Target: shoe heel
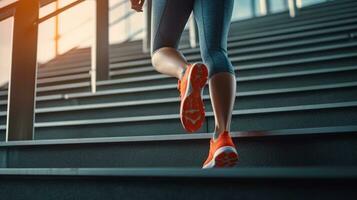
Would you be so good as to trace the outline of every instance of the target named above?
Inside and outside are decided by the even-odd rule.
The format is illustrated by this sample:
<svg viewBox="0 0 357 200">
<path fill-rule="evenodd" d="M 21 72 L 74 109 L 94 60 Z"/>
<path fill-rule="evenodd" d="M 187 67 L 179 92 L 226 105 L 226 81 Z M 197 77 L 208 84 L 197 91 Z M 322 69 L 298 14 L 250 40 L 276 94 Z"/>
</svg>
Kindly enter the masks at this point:
<svg viewBox="0 0 357 200">
<path fill-rule="evenodd" d="M 207 67 L 203 64 L 199 63 L 195 63 L 193 67 L 191 73 L 190 79 L 192 87 L 194 87 L 195 90 L 203 88 L 207 82 L 208 78 L 208 71 Z"/>
<path fill-rule="evenodd" d="M 236 151 L 230 148 L 226 148 L 214 158 L 215 160 L 215 167 L 233 167 L 237 165 L 238 163 L 238 155 Z"/>
</svg>

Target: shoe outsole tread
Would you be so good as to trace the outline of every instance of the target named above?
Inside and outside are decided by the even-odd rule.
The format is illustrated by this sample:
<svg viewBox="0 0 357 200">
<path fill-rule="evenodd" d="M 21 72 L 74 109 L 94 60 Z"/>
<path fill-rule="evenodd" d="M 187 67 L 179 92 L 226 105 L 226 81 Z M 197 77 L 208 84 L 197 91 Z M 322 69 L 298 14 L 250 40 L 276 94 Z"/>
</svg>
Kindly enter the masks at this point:
<svg viewBox="0 0 357 200">
<path fill-rule="evenodd" d="M 208 72 L 207 68 L 204 64 L 196 63 L 198 64 L 193 64 L 191 68 L 188 72 L 188 79 L 187 83 L 186 92 L 182 100 L 180 108 L 180 116 L 181 122 L 184 128 L 189 132 L 194 132 L 198 130 L 203 124 L 205 120 L 205 109 L 203 99 L 202 100 L 203 89 L 208 79 Z"/>
<path fill-rule="evenodd" d="M 233 167 L 237 166 L 239 158 L 238 153 L 234 150 L 231 149 L 235 147 L 227 146 L 225 147 L 220 147 L 225 150 L 221 151 L 223 152 L 219 152 L 221 150 L 217 150 L 219 153 L 218 154 L 213 156 L 212 160 L 204 165 L 202 168 L 204 169 L 213 168 L 226 168 Z"/>
</svg>

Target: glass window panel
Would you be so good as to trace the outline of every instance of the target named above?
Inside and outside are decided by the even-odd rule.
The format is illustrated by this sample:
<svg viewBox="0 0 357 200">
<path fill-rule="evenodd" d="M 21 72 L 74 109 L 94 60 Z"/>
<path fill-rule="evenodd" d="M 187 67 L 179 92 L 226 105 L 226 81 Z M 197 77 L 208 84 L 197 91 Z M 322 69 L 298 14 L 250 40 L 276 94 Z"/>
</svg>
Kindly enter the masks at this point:
<svg viewBox="0 0 357 200">
<path fill-rule="evenodd" d="M 288 1 L 284 0 L 271 0 L 269 2 L 270 4 L 270 8 L 272 13 L 275 13 L 285 11 L 287 10 L 287 4 L 286 2 Z"/>
<path fill-rule="evenodd" d="M 125 2 L 121 0 L 110 0 L 109 25 L 110 23 L 109 32 L 109 40 L 111 44 L 115 43 L 119 43 L 123 41 L 128 37 L 128 33 L 130 28 L 128 19 L 129 7 L 129 1 Z"/>
<path fill-rule="evenodd" d="M 37 54 L 37 58 L 38 62 L 42 63 L 47 61 L 51 59 L 55 56 L 54 38 L 55 34 L 55 18 L 53 17 L 39 24 L 38 31 L 38 35 Z M 42 17 L 51 13 L 56 10 L 55 9 L 55 3 L 52 3 L 45 6 L 41 7 L 39 13 L 39 17 Z"/>
<path fill-rule="evenodd" d="M 40 8 L 39 13 L 39 18 L 43 17 L 55 11 L 56 7 L 55 5 L 57 4 L 53 3 L 55 2 L 48 4 L 47 5 Z"/>
<path fill-rule="evenodd" d="M 51 59 L 55 56 L 55 45 L 54 41 L 55 31 L 54 24 L 55 26 L 55 20 L 56 19 L 52 18 L 50 19 L 45 21 L 40 24 L 39 23 L 38 34 L 38 47 L 37 58 L 38 62 L 43 63 Z"/>
<path fill-rule="evenodd" d="M 235 0 L 234 2 L 234 6 L 233 11 L 232 20 L 239 20 L 247 18 L 251 18 L 253 16 L 252 9 L 252 4 L 251 0 Z"/>
<path fill-rule="evenodd" d="M 79 4 L 64 12 L 59 15 L 59 37 L 60 35 L 59 44 L 59 53 L 63 53 L 73 48 L 81 46 L 81 47 L 85 46 L 89 46 L 91 45 L 94 32 L 94 23 L 95 5 L 95 1 L 85 1 Z M 77 13 L 81 13 L 80 15 Z"/>
<path fill-rule="evenodd" d="M 128 36 L 130 40 L 141 39 L 143 38 L 144 34 L 143 30 L 144 26 L 144 13 L 142 12 L 138 13 L 135 13 L 131 15 L 129 21 L 130 25 L 130 29 L 128 33 L 129 34 Z M 131 12 L 133 12 L 132 10 Z"/>
<path fill-rule="evenodd" d="M 4 7 L 12 3 L 18 1 L 16 0 L 0 0 L 0 8 L 3 7 Z"/>
<path fill-rule="evenodd" d="M 303 7 L 316 4 L 326 2 L 327 0 L 297 0 L 299 5 L 299 1 L 300 1 L 301 6 Z"/>
<path fill-rule="evenodd" d="M 59 8 L 61 8 L 68 5 L 69 4 L 73 3 L 74 2 L 78 0 L 58 0 L 59 2 Z"/>
<path fill-rule="evenodd" d="M 145 20 L 145 12 L 136 12 L 131 9 L 130 1 L 116 0 L 110 0 L 110 26 L 109 30 L 110 34 L 110 44 L 123 42 L 129 40 L 135 40 L 142 39 L 144 35 L 143 31 Z"/>
<path fill-rule="evenodd" d="M 263 10 L 262 6 L 264 5 L 262 4 L 261 0 L 252 0 L 255 2 L 255 6 L 256 16 L 262 16 L 263 14 L 262 10 Z"/>
<path fill-rule="evenodd" d="M 12 53 L 13 23 L 13 17 L 6 19 L 2 21 L 0 21 L 0 58 L 1 62 L 0 63 L 0 87 L 2 87 L 7 84 L 10 78 L 11 61 Z"/>
<path fill-rule="evenodd" d="M 59 36 L 58 45 L 59 54 L 62 54 L 75 47 L 90 46 L 94 31 L 93 26 L 94 5 L 95 1 L 85 1 L 69 9 L 58 15 L 59 23 L 58 31 Z M 38 61 L 42 63 L 46 62 L 54 57 L 55 57 L 55 16 L 54 18 L 49 19 L 39 25 L 38 40 Z M 40 17 L 47 15 L 55 10 L 55 3 L 52 3 L 45 6 L 40 9 Z M 73 2 L 73 0 L 59 0 L 59 6 L 60 8 Z M 79 16 L 78 13 L 82 13 Z"/>
</svg>

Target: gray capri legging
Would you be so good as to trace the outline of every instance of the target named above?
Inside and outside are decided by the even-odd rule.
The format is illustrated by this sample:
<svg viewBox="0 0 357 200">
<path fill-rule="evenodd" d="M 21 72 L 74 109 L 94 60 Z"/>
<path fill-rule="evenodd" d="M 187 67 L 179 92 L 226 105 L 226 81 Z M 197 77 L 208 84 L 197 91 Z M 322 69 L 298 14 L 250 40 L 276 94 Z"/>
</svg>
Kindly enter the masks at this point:
<svg viewBox="0 0 357 200">
<path fill-rule="evenodd" d="M 152 0 L 152 12 L 151 35 L 151 54 L 163 47 L 171 47 L 177 49 L 180 38 L 191 12 L 193 12 L 198 29 L 199 41 L 202 60 L 208 67 L 210 77 L 214 74 L 221 72 L 229 72 L 234 74 L 234 68 L 227 55 L 227 39 L 230 26 L 234 0 Z"/>
</svg>

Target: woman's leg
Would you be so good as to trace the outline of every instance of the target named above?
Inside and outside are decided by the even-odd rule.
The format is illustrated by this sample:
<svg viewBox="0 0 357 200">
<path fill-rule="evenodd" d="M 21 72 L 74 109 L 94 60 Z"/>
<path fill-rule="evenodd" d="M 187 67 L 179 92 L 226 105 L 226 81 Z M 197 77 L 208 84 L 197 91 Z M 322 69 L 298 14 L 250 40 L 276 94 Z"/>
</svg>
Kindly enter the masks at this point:
<svg viewBox="0 0 357 200">
<path fill-rule="evenodd" d="M 223 73 L 218 73 L 212 76 L 212 77 L 209 81 L 209 89 L 214 112 L 215 116 L 215 128 L 213 138 L 216 139 L 218 138 L 219 134 L 226 130 L 230 131 L 231 118 L 235 100 L 236 84 L 236 80 L 235 76 L 228 72 L 221 72 Z"/>
<path fill-rule="evenodd" d="M 152 63 L 154 67 L 158 72 L 181 79 L 183 74 L 184 70 L 188 64 L 184 57 L 177 49 L 182 32 L 193 8 L 193 0 L 184 0 L 186 1 L 178 0 L 152 0 L 152 15 L 151 38 L 151 47 Z"/>
<path fill-rule="evenodd" d="M 179 78 L 177 87 L 180 93 L 180 97 L 181 101 L 180 106 L 180 119 L 184 129 L 189 132 L 197 131 L 201 127 L 205 120 L 204 103 L 202 97 L 203 89 L 206 84 L 208 77 L 208 72 L 206 66 L 198 63 L 192 65 L 187 62 L 180 52 L 177 51 L 177 48 L 181 34 L 193 9 L 194 0 L 153 0 L 152 35 L 152 61 L 153 65 L 158 72 Z"/>
<path fill-rule="evenodd" d="M 194 13 L 198 27 L 202 59 L 209 68 L 209 88 L 211 100 L 215 117 L 215 121 L 214 140 L 224 131 L 230 131 L 230 126 L 233 107 L 234 105 L 236 89 L 236 80 L 234 70 L 234 68 L 227 55 L 227 39 L 233 8 L 234 0 L 195 0 Z"/>
</svg>

